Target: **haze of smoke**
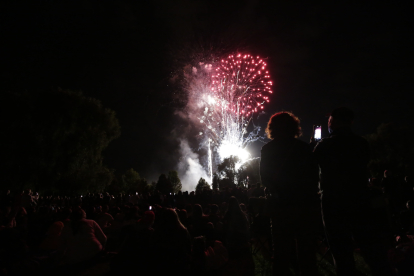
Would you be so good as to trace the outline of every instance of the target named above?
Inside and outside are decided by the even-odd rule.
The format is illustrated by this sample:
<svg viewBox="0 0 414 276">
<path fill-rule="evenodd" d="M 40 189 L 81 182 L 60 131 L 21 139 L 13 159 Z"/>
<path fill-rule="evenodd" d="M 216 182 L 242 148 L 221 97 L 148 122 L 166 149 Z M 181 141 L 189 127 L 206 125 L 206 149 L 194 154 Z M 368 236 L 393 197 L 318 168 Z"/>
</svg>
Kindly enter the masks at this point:
<svg viewBox="0 0 414 276">
<path fill-rule="evenodd" d="M 209 179 L 207 172 L 204 169 L 199 160 L 199 155 L 192 150 L 189 145 L 188 141 L 184 139 L 180 139 L 180 152 L 181 156 L 180 161 L 178 165 L 178 174 L 182 184 L 182 191 L 194 191 L 196 186 L 198 182 L 201 177 L 207 180 Z"/>
</svg>

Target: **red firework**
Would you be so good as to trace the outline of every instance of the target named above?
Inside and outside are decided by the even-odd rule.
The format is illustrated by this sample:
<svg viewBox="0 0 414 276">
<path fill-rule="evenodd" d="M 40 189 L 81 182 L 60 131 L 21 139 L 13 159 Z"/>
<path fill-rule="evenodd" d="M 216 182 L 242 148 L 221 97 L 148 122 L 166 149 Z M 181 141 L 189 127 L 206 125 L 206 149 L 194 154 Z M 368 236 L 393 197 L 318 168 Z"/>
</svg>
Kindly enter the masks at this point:
<svg viewBox="0 0 414 276">
<path fill-rule="evenodd" d="M 266 69 L 266 63 L 258 56 L 255 57 L 248 54 L 238 54 L 236 55 L 229 55 L 227 59 L 223 59 L 218 64 L 212 76 L 212 85 L 211 89 L 214 96 L 220 100 L 217 104 L 225 105 L 226 109 L 234 113 L 247 117 L 262 109 L 264 103 L 269 102 L 269 95 L 273 93 L 271 87 L 273 83 L 270 78 L 269 73 Z"/>
</svg>

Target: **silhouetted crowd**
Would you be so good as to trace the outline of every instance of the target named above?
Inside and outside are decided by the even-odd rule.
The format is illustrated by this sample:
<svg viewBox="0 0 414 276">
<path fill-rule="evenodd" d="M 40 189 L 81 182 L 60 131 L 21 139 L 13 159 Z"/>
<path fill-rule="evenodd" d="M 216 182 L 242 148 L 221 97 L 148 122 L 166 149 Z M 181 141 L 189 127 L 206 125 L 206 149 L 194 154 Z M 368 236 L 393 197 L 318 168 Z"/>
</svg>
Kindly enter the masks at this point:
<svg viewBox="0 0 414 276">
<path fill-rule="evenodd" d="M 230 188 L 223 191 L 181 192 L 174 194 L 125 194 L 111 195 L 107 193 L 66 196 L 39 195 L 28 190 L 23 193 L 7 193 L 2 195 L 0 217 L 0 266 L 2 275 L 20 275 L 37 272 L 47 273 L 66 273 L 71 274 L 103 261 L 110 264 L 110 273 L 121 274 L 136 270 L 152 271 L 153 275 L 175 272 L 184 275 L 214 275 L 225 268 L 229 260 L 241 260 L 248 269 L 242 272 L 251 275 L 254 268 L 251 257 L 252 251 L 251 247 L 255 240 L 270 237 L 270 220 L 266 210 L 265 190 L 258 184 L 248 188 Z M 414 263 L 414 212 L 412 205 L 414 196 L 413 185 L 407 176 L 404 181 L 393 176 L 390 171 L 386 171 L 383 179 L 373 179 L 368 183 L 372 208 L 377 216 L 378 227 L 382 227 L 384 235 L 394 235 L 395 241 L 389 248 L 389 261 L 391 265 L 407 272 Z M 321 225 L 320 240 L 324 239 L 323 229 Z M 264 245 L 268 250 L 271 246 Z"/>
<path fill-rule="evenodd" d="M 247 188 L 238 187 L 234 184 L 223 189 L 163 194 L 158 192 L 142 194 L 120 194 L 115 196 L 108 193 L 71 196 L 49 196 L 34 194 L 29 191 L 3 194 L 1 199 L 0 228 L 0 272 L 5 275 L 44 274 L 75 275 L 104 267 L 102 273 L 121 275 L 133 272 L 151 275 L 254 275 L 255 264 L 251 256 L 259 254 L 271 260 L 273 275 L 291 275 L 292 268 L 296 275 L 318 275 L 317 251 L 323 259 L 330 256 L 338 276 L 359 276 L 355 253 L 359 251 L 374 276 L 414 276 L 414 186 L 409 177 L 396 177 L 391 170 L 386 170 L 382 179 L 368 178 L 368 166 L 370 159 L 370 147 L 366 140 L 351 131 L 354 114 L 349 108 L 341 107 L 332 111 L 328 120 L 329 137 L 308 144 L 298 139 L 301 134 L 300 120 L 293 113 L 282 111 L 271 116 L 265 131 L 271 141 L 262 147 L 260 163 L 261 182 Z"/>
<path fill-rule="evenodd" d="M 40 196 L 28 190 L 23 193 L 11 194 L 9 191 L 1 197 L 0 230 L 1 261 L 0 266 L 3 274 L 18 275 L 39 271 L 44 273 L 62 271 L 73 273 L 75 269 L 84 269 L 89 265 L 103 260 L 111 263 L 110 268 L 114 274 L 125 273 L 139 267 L 144 270 L 150 269 L 156 275 L 171 271 L 187 274 L 192 273 L 201 274 L 218 270 L 225 266 L 229 259 L 249 256 L 250 227 L 252 214 L 247 209 L 249 198 L 252 194 L 263 195 L 263 188 L 254 188 L 249 190 L 238 188 L 221 191 L 205 191 L 199 194 L 184 192 L 164 195 L 157 192 L 150 194 L 112 195 L 108 193 L 71 196 Z"/>
</svg>

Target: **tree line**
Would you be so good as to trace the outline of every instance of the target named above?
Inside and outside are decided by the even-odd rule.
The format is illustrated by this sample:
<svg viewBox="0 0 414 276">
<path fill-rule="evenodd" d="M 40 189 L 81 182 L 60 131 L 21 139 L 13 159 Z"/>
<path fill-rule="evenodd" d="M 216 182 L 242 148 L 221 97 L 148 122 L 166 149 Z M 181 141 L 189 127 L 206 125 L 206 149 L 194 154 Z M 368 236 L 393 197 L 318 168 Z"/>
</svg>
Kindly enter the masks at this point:
<svg viewBox="0 0 414 276">
<path fill-rule="evenodd" d="M 159 176 L 158 181 L 150 183 L 139 175 L 135 169 L 131 168 L 118 177 L 114 170 L 104 165 L 102 152 L 110 143 L 121 135 L 121 128 L 114 111 L 104 107 L 99 100 L 85 96 L 82 92 L 62 89 L 46 90 L 2 93 L 1 103 L 1 125 L 2 129 L 1 142 L 1 189 L 22 189 L 29 188 L 38 191 L 66 193 L 77 192 L 95 192 L 107 190 L 114 192 L 144 192 L 157 190 L 163 193 L 176 193 L 181 190 L 182 185 L 177 172 L 173 170 Z M 414 132 L 412 128 L 391 123 L 379 125 L 376 132 L 365 136 L 371 147 L 370 173 L 372 177 L 379 177 L 385 169 L 391 169 L 401 175 L 412 175 L 414 164 Z M 253 159 L 236 170 L 237 158 L 231 156 L 218 165 L 211 184 L 201 178 L 197 184 L 196 190 L 212 189 L 222 189 L 236 185 L 243 186 L 260 182 L 259 159 Z"/>
</svg>

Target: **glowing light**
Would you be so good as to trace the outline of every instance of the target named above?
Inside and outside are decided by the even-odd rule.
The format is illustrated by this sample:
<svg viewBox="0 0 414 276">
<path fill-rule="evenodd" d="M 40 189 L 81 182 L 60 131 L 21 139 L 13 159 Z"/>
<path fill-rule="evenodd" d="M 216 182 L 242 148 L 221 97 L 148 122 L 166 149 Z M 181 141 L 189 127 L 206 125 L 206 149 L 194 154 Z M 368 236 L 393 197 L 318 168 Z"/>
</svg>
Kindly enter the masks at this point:
<svg viewBox="0 0 414 276">
<path fill-rule="evenodd" d="M 207 100 L 210 105 L 212 105 L 216 103 L 216 100 L 210 95 L 208 95 L 207 98 L 209 100 Z"/>
<path fill-rule="evenodd" d="M 232 156 L 238 157 L 239 161 L 236 165 L 236 169 L 249 160 L 251 157 L 250 153 L 244 148 L 240 145 L 235 144 L 231 144 L 230 141 L 223 141 L 218 150 L 219 155 L 222 159 L 231 157 Z"/>
<path fill-rule="evenodd" d="M 245 146 L 259 138 L 260 127 L 251 124 L 253 116 L 264 109 L 264 105 L 269 102 L 267 95 L 272 94 L 271 87 L 272 83 L 269 73 L 266 69 L 266 64 L 259 56 L 255 58 L 248 54 L 236 53 L 211 64 L 206 64 L 194 71 L 191 90 L 198 100 L 196 105 L 203 114 L 197 116 L 205 131 L 199 133 L 207 138 L 209 170 L 211 176 L 215 152 L 221 161 L 231 156 L 236 156 L 240 160 L 236 167 L 244 163 L 251 157 Z"/>
</svg>

